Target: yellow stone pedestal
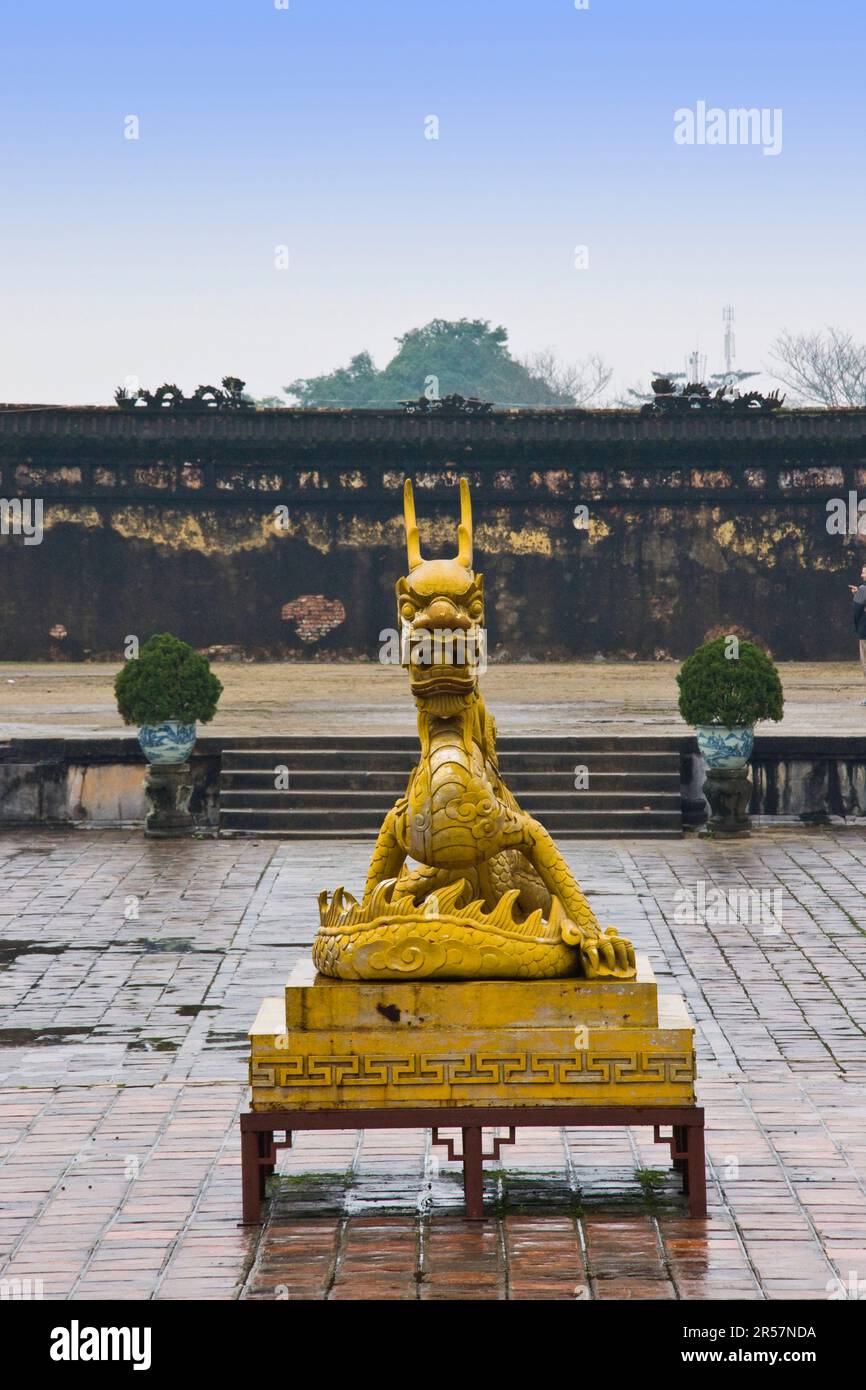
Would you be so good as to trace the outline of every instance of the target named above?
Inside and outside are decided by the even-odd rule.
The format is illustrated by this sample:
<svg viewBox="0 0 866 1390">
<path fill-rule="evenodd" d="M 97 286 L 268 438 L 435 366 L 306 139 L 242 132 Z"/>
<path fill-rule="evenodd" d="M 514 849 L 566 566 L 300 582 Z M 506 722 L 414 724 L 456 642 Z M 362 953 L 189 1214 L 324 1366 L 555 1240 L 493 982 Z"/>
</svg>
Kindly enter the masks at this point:
<svg viewBox="0 0 866 1390">
<path fill-rule="evenodd" d="M 566 978 L 553 980 L 436 982 L 345 981 L 321 977 L 302 965 L 294 972 L 282 998 L 265 999 L 251 1031 L 250 1079 L 253 1111 L 437 1106 L 558 1105 L 695 1105 L 693 1028 L 680 995 L 659 995 L 648 959 L 639 955 L 636 980 Z"/>
</svg>

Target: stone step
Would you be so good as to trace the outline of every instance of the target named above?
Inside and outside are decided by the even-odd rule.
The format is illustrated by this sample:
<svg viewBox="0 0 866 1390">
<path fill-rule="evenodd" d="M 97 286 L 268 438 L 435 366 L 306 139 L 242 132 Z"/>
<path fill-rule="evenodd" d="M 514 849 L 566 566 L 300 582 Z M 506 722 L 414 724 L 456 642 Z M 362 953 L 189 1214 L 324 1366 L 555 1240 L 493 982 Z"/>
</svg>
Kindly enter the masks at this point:
<svg viewBox="0 0 866 1390">
<path fill-rule="evenodd" d="M 417 738 L 361 735 L 259 739 L 223 751 L 220 787 L 220 834 L 298 837 L 373 837 L 394 801 L 401 795 L 419 752 Z M 500 739 L 498 746 L 502 773 L 525 809 L 542 821 L 552 833 L 569 837 L 623 835 L 681 836 L 680 752 L 678 739 L 570 737 Z M 281 769 L 288 770 L 289 788 L 278 791 L 273 782 Z M 576 772 L 584 767 L 588 774 L 588 786 L 581 791 L 574 787 Z"/>
<path fill-rule="evenodd" d="M 287 764 L 289 768 L 289 787 L 293 790 L 354 791 L 377 790 L 397 796 L 404 792 L 409 770 L 377 771 L 366 769 L 308 769 Z M 600 771 L 590 768 L 588 790 L 600 791 L 630 790 L 634 788 L 643 791 L 680 791 L 680 774 L 677 768 L 666 771 Z M 508 776 L 508 787 L 519 797 L 533 791 L 554 791 L 574 789 L 574 767 L 565 771 L 511 771 Z M 264 790 L 274 782 L 274 767 L 262 768 L 223 769 L 220 783 L 221 791 L 250 790 Z"/>
<path fill-rule="evenodd" d="M 260 770 L 271 773 L 278 767 L 314 771 L 398 771 L 407 776 L 419 757 L 416 743 L 412 750 L 312 749 L 226 749 L 222 756 L 223 771 Z M 620 750 L 615 752 L 526 750 L 518 752 L 500 751 L 499 764 L 504 776 L 523 771 L 573 773 L 576 766 L 586 766 L 590 772 L 662 772 L 679 771 L 679 754 L 669 751 Z"/>
<path fill-rule="evenodd" d="M 569 753 L 584 748 L 600 751 L 639 751 L 647 749 L 655 751 L 679 751 L 682 740 L 676 735 L 598 735 L 594 734 L 521 736 L 500 734 L 496 737 L 499 752 L 550 749 Z M 312 751 L 331 750 L 401 750 L 418 751 L 418 736 L 414 732 L 400 735 L 384 733 L 365 735 L 310 734 L 290 735 L 244 735 L 236 747 L 237 751 L 264 749 L 271 750 L 308 749 Z M 684 726 L 683 737 L 687 738 L 689 732 Z"/>
<path fill-rule="evenodd" d="M 279 790 L 270 788 L 220 790 L 220 808 L 222 813 L 245 808 L 273 811 L 284 810 L 365 810 L 382 818 L 395 802 L 380 790 L 346 791 L 342 790 L 298 789 Z M 521 804 L 524 809 L 545 819 L 560 811 L 659 810 L 680 811 L 680 790 L 672 791 L 654 793 L 650 799 L 643 790 L 611 791 L 530 791 L 523 794 Z"/>
<path fill-rule="evenodd" d="M 288 830 L 254 830 L 228 826 L 220 829 L 220 838 L 291 840 L 333 840 L 370 845 L 370 834 L 361 830 L 353 831 L 292 828 Z M 570 829 L 558 829 L 557 838 L 562 841 L 581 840 L 603 841 L 612 840 L 635 841 L 682 838 L 682 827 L 678 824 L 677 828 L 640 830 L 599 828 L 597 819 L 594 828 Z"/>
<path fill-rule="evenodd" d="M 233 807 L 224 809 L 220 809 L 220 833 L 230 830 L 257 833 L 264 830 L 280 832 L 293 830 L 356 832 L 372 836 L 377 834 L 382 817 L 362 807 L 269 809 Z M 610 809 L 602 814 L 597 810 L 556 810 L 545 812 L 544 824 L 553 836 L 574 830 L 583 830 L 602 838 L 611 830 L 622 830 L 638 836 L 649 830 L 664 830 L 677 835 L 682 834 L 681 813 L 678 804 L 676 809 L 664 810 Z"/>
</svg>

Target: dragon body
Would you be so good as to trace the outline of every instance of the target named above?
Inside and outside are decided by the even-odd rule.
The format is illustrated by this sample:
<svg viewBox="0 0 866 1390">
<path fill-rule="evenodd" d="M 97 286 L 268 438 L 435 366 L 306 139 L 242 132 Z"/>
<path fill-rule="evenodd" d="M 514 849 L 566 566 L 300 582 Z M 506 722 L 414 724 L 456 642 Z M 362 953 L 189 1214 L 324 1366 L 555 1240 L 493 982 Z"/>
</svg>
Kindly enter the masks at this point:
<svg viewBox="0 0 866 1390">
<path fill-rule="evenodd" d="M 312 953 L 320 973 L 341 978 L 548 978 L 567 975 L 634 977 L 634 949 L 612 927 L 603 933 L 579 885 L 543 825 L 521 808 L 500 774 L 496 752 L 496 729 L 480 694 L 477 677 L 483 646 L 483 576 L 472 571 L 471 511 L 468 484 L 462 479 L 458 556 L 452 560 L 422 560 L 411 484 L 407 479 L 404 496 L 409 572 L 396 586 L 405 662 L 418 712 L 420 755 L 404 793 L 386 817 L 378 835 L 361 903 L 339 888 L 333 897 L 319 895 L 321 924 Z"/>
</svg>

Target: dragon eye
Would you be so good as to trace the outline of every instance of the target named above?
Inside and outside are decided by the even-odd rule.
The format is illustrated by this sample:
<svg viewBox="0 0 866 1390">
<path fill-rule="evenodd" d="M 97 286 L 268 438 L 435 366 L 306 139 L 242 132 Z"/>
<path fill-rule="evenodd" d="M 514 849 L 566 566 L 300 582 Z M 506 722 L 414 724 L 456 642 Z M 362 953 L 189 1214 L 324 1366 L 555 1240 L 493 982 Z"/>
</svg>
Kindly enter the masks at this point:
<svg viewBox="0 0 866 1390">
<path fill-rule="evenodd" d="M 474 620 L 477 620 L 481 618 L 483 613 L 483 607 L 482 603 L 479 599 L 475 599 L 470 605 L 468 611 L 470 618 Z"/>
<path fill-rule="evenodd" d="M 415 609 L 410 603 L 404 602 L 401 606 L 400 610 L 401 616 L 405 621 L 410 622 L 415 618 Z"/>
</svg>

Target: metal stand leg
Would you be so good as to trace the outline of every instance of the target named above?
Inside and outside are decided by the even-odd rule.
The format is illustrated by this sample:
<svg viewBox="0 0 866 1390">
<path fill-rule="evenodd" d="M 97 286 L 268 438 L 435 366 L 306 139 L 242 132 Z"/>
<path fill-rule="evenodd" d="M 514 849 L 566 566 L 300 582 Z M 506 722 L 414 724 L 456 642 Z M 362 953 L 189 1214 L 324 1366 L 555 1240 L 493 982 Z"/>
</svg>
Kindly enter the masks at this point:
<svg viewBox="0 0 866 1390">
<path fill-rule="evenodd" d="M 688 1191 L 687 1176 L 687 1158 L 677 1156 L 687 1152 L 688 1142 L 688 1126 L 672 1126 L 673 1140 L 671 1147 L 673 1166 L 675 1170 L 683 1174 L 683 1192 Z"/>
<path fill-rule="evenodd" d="M 273 1142 L 273 1133 L 262 1131 L 258 1133 L 258 1154 L 257 1163 L 259 1175 L 259 1196 L 261 1200 L 265 1197 L 267 1180 L 273 1173 L 275 1169 L 275 1154 Z"/>
<path fill-rule="evenodd" d="M 690 1215 L 694 1218 L 706 1218 L 707 1212 L 706 1174 L 704 1132 L 703 1123 L 686 1127 L 687 1153 L 687 1171 L 686 1175 L 689 1198 Z"/>
<path fill-rule="evenodd" d="M 244 1224 L 261 1224 L 261 1199 L 262 1193 L 259 1168 L 259 1136 L 254 1131 L 241 1131 L 242 1187 L 242 1219 Z"/>
<path fill-rule="evenodd" d="M 465 1208 L 467 1219 L 478 1220 L 483 1218 L 483 1178 L 482 1155 L 482 1129 L 478 1125 L 462 1128 L 463 1144 L 463 1169 Z"/>
</svg>

